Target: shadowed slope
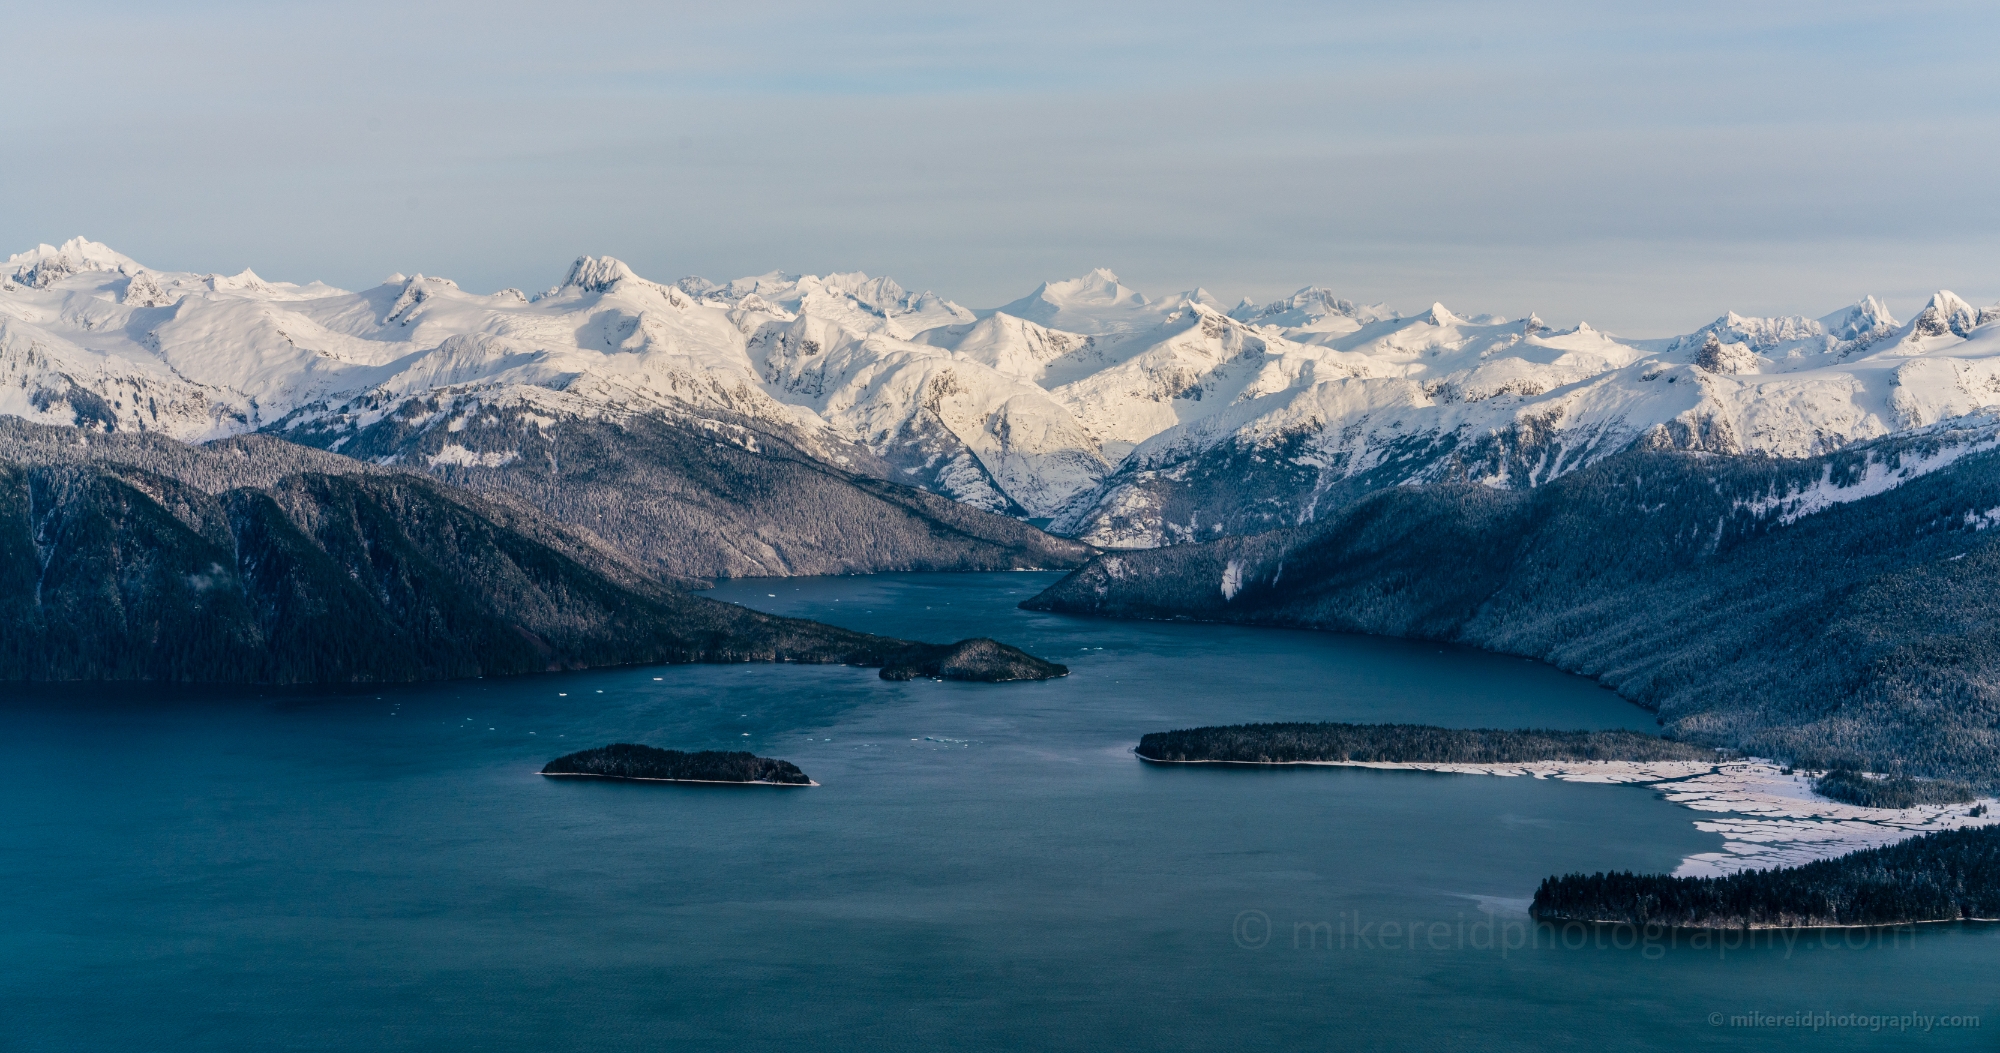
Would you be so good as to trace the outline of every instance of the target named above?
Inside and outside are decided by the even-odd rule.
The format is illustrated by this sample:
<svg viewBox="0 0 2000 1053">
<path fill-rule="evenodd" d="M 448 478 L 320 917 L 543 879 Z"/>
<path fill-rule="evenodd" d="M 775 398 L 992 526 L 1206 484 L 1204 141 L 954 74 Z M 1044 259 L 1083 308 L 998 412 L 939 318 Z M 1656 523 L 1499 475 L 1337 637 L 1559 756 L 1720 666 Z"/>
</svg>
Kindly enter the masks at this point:
<svg viewBox="0 0 2000 1053">
<path fill-rule="evenodd" d="M 1474 484 L 1398 488 L 1362 498 L 1319 525 L 1161 550 L 1104 554 L 1023 606 L 1126 617 L 1205 619 L 1451 640 L 1537 658 L 1594 678 L 1658 713 L 1668 735 L 1806 764 L 2000 782 L 2000 551 L 1988 526 L 2000 518 L 2000 453 L 1978 451 L 1885 490 L 1905 462 L 1953 453 L 1896 441 L 1800 462 L 1643 452 L 1625 453 L 1531 491 L 1498 491 Z"/>
<path fill-rule="evenodd" d="M 120 462 L 8 465 L 0 446 L 0 678 L 42 680 L 124 679 L 276 683 L 422 680 L 639 663 L 769 661 L 836 662 L 878 667 L 942 645 L 923 645 L 769 615 L 693 596 L 650 577 L 615 550 L 521 509 L 495 504 L 421 476 L 359 468 L 352 473 L 307 472 L 216 492 Z M 986 659 L 956 671 L 964 679 L 1016 679 L 1037 660 L 998 644 Z"/>
</svg>

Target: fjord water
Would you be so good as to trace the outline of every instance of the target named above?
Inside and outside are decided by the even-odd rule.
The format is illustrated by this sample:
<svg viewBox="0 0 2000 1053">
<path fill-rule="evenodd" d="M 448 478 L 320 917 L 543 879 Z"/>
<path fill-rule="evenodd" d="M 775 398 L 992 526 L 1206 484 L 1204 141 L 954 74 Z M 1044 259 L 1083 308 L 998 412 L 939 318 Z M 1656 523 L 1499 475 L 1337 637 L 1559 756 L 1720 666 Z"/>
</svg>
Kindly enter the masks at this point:
<svg viewBox="0 0 2000 1053">
<path fill-rule="evenodd" d="M 1578 869 L 1664 870 L 1721 842 L 1647 789 L 1367 770 L 1154 768 L 1128 752 L 1144 731 L 1272 718 L 1434 722 L 1453 726 L 1652 727 L 1651 717 L 1590 683 L 1523 660 L 1405 641 L 1196 625 L 1083 620 L 1017 610 L 1051 575 L 997 574 L 737 581 L 716 597 L 867 630 L 940 641 L 989 634 L 1072 666 L 1069 678 L 1042 684 L 883 683 L 872 670 L 798 666 L 658 667 L 342 692 L 10 688 L 0 719 L 11 759 L 0 875 L 0 1049 L 844 1050 L 1874 1048 L 1886 1044 L 1985 1049 L 1979 1028 L 1896 1031 L 1896 1014 L 2000 1016 L 1988 975 L 2000 942 L 1993 929 L 1947 927 L 1891 940 L 1837 936 L 1747 947 L 1559 934 L 1533 928 L 1520 912 L 1542 875 Z M 823 785 L 812 789 L 710 788 L 545 780 L 534 772 L 553 755 L 614 741 L 749 750 L 794 761 Z M 1851 1015 L 1846 1026 L 1745 1026 L 1737 1018 L 1810 1012 Z"/>
</svg>

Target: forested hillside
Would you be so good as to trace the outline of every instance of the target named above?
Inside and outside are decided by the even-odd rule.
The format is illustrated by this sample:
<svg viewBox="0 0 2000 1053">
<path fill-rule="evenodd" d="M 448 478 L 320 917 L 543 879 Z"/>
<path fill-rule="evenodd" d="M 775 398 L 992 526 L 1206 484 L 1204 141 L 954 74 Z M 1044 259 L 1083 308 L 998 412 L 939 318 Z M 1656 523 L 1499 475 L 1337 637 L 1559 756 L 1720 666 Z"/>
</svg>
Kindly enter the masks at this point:
<svg viewBox="0 0 2000 1053">
<path fill-rule="evenodd" d="M 1657 713 L 1667 735 L 1808 765 L 1963 778 L 1988 787 L 2000 780 L 2000 560 L 1990 527 L 2000 523 L 2000 453 L 1942 431 L 1798 461 L 1632 450 L 1527 492 L 1455 484 L 1395 488 L 1360 499 L 1320 524 L 1206 544 L 1103 555 L 1026 604 L 1039 609 L 1129 617 L 1206 619 L 1451 640 L 1544 660 L 1597 679 Z"/>
<path fill-rule="evenodd" d="M 805 661 L 913 668 L 940 667 L 936 675 L 968 679 L 1021 679 L 1060 675 L 1063 669 L 986 640 L 956 645 L 915 644 L 757 612 L 688 595 L 607 546 L 525 509 L 487 501 L 419 474 L 386 470 L 268 439 L 243 439 L 197 449 L 162 439 L 112 437 L 14 424 L 0 438 L 0 680 L 150 680 L 279 683 L 421 680 L 653 662 Z"/>
<path fill-rule="evenodd" d="M 867 474 L 845 472 L 785 445 L 781 438 L 742 427 L 640 414 L 616 423 L 590 419 L 551 420 L 519 408 L 486 410 L 475 428 L 426 427 L 408 417 L 386 417 L 335 452 L 256 434 L 195 445 L 146 432 L 101 433 L 32 424 L 0 415 L 0 451 L 16 462 L 38 464 L 119 463 L 184 478 L 208 490 L 263 485 L 294 472 L 417 472 L 476 491 L 496 506 L 536 513 L 570 527 L 570 536 L 608 541 L 648 574 L 694 585 L 715 577 L 905 571 L 963 571 L 1074 567 L 1091 553 L 1087 546 L 1044 533 L 1033 526 Z M 285 433 L 287 439 L 326 441 L 324 434 L 303 428 Z"/>
<path fill-rule="evenodd" d="M 1092 550 L 1013 519 L 882 478 L 892 472 L 863 448 L 849 447 L 850 471 L 800 451 L 772 426 L 728 421 L 720 414 L 682 420 L 662 413 L 633 414 L 617 419 L 543 416 L 520 406 L 476 408 L 463 415 L 472 422 L 454 431 L 435 404 L 406 403 L 399 412 L 355 432 L 315 425 L 281 431 L 287 439 L 308 443 L 340 443 L 340 452 L 364 459 L 388 459 L 481 492 L 513 494 L 560 521 L 588 529 L 661 573 L 690 578 L 868 573 L 1073 568 Z"/>
</svg>

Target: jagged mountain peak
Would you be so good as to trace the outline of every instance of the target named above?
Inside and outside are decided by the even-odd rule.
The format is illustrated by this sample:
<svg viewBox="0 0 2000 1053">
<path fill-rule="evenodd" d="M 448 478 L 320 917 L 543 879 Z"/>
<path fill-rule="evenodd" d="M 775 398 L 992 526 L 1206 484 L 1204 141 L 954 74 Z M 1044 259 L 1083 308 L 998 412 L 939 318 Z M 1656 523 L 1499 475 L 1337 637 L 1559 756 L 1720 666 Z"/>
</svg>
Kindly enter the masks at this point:
<svg viewBox="0 0 2000 1053">
<path fill-rule="evenodd" d="M 823 280 L 810 276 L 774 270 L 760 275 L 747 276 L 719 283 L 700 276 L 687 276 L 664 288 L 672 288 L 696 301 L 738 310 L 789 315 L 799 306 L 802 284 L 819 283 Z M 837 295 L 846 295 L 836 290 Z"/>
<path fill-rule="evenodd" d="M 1966 301 L 1949 290 L 1940 290 L 1932 296 L 1923 309 L 1911 320 L 1908 340 L 1953 335 L 1961 338 L 1968 337 L 1979 324 L 1980 313 Z"/>
<path fill-rule="evenodd" d="M 5 276 L 14 282 L 33 288 L 44 288 L 71 275 L 90 272 L 109 272 L 127 275 L 138 273 L 144 268 L 131 258 L 103 244 L 78 236 L 70 239 L 59 246 L 40 244 L 33 249 L 10 256 L 5 264 Z"/>
<path fill-rule="evenodd" d="M 1932 306 L 1944 311 L 1953 312 L 1972 309 L 1968 301 L 1949 290 L 1939 290 L 1931 297 L 1926 306 Z"/>
<path fill-rule="evenodd" d="M 1077 278 L 1053 282 L 1044 282 L 1043 288 L 1070 296 L 1094 295 L 1117 297 L 1127 294 L 1138 295 L 1122 286 L 1120 277 L 1109 268 L 1095 267 L 1085 275 Z"/>
<path fill-rule="evenodd" d="M 404 280 L 400 294 L 385 316 L 385 322 L 399 322 L 407 320 L 410 311 L 438 293 L 448 289 L 457 291 L 458 287 L 454 281 L 439 277 L 429 277 L 418 273 Z"/>
<path fill-rule="evenodd" d="M 272 288 L 273 284 L 264 279 L 248 267 L 234 275 L 211 274 L 207 278 L 207 283 L 211 289 L 219 292 L 226 291 L 261 292 Z"/>
<path fill-rule="evenodd" d="M 1184 303 L 1200 305 L 1220 313 L 1225 313 L 1222 302 L 1203 287 L 1197 287 L 1191 290 L 1179 294 L 1178 299 Z"/>
<path fill-rule="evenodd" d="M 179 298 L 175 290 L 165 287 L 149 272 L 141 270 L 132 275 L 120 297 L 120 302 L 126 306 L 142 308 L 165 306 L 177 302 Z"/>
<path fill-rule="evenodd" d="M 900 299 L 909 293 L 891 277 L 871 277 L 866 273 L 858 270 L 850 272 L 832 272 L 818 279 L 824 288 L 849 294 L 867 302 L 891 301 Z"/>
<path fill-rule="evenodd" d="M 719 292 L 724 287 L 701 276 L 688 276 L 680 279 L 674 283 L 675 287 L 698 300 Z"/>
<path fill-rule="evenodd" d="M 1663 344 L 1667 352 L 1701 347 L 1713 336 L 1723 344 L 1740 344 L 1759 353 L 1785 358 L 1797 358 L 1814 354 L 1853 350 L 1890 334 L 1898 325 L 1880 301 L 1870 296 L 1853 305 L 1816 319 L 1797 315 L 1768 317 L 1743 315 L 1732 310 L 1707 325 Z"/>
<path fill-rule="evenodd" d="M 1817 320 L 1828 334 L 1842 340 L 1855 340 L 1875 334 L 1885 333 L 1902 326 L 1885 304 L 1874 296 L 1868 295 L 1846 308 L 1821 317 Z"/>
<path fill-rule="evenodd" d="M 1440 302 L 1434 302 L 1421 319 L 1439 327 L 1462 324 L 1464 320 L 1452 312 Z"/>
<path fill-rule="evenodd" d="M 893 279 L 885 276 L 872 278 L 861 271 L 830 274 L 820 280 L 821 288 L 843 294 L 885 316 L 908 314 L 937 314 L 944 316 L 933 324 L 955 324 L 974 320 L 974 313 L 931 291 L 911 293 Z"/>
<path fill-rule="evenodd" d="M 1248 324 L 1277 326 L 1281 328 L 1320 331 L 1350 331 L 1365 324 L 1398 319 L 1402 316 L 1384 304 L 1363 304 L 1338 296 L 1333 290 L 1318 286 L 1306 286 L 1287 297 L 1262 306 L 1246 300 L 1230 313 L 1231 317 Z"/>
<path fill-rule="evenodd" d="M 642 280 L 628 265 L 611 256 L 595 257 L 584 255 L 575 260 L 563 282 L 550 292 L 551 296 L 567 288 L 574 288 L 580 291 L 600 293 L 610 291 L 618 282 L 628 279 Z"/>
<path fill-rule="evenodd" d="M 1760 372 L 1761 363 L 1759 358 L 1748 344 L 1740 341 L 1724 343 L 1716 330 L 1712 328 L 1706 332 L 1701 346 L 1694 356 L 1694 364 L 1702 369 L 1719 374 L 1747 374 Z"/>
</svg>

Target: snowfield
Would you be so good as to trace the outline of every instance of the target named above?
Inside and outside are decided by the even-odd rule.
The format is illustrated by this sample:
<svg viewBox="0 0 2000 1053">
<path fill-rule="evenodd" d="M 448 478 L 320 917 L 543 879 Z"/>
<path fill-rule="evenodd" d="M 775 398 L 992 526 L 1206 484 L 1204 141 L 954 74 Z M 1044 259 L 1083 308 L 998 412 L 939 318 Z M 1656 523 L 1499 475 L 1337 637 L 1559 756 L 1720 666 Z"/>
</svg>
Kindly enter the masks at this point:
<svg viewBox="0 0 2000 1053">
<path fill-rule="evenodd" d="M 445 278 L 399 275 L 361 292 L 235 276 L 155 272 L 103 245 L 78 239 L 13 255 L 0 268 L 0 412 L 49 423 L 163 432 L 194 441 L 256 430 L 358 431 L 417 404 L 435 411 L 434 427 L 460 427 L 485 404 L 530 405 L 549 415 L 682 414 L 764 422 L 834 461 L 857 445 L 882 458 L 910 482 L 1101 545 L 1140 547 L 1299 523 L 1368 487 L 1455 478 L 1504 487 L 1534 486 L 1634 444 L 1794 458 L 1994 411 L 2000 394 L 2000 306 L 1980 309 L 1941 291 L 1905 324 L 1873 297 L 1818 319 L 1723 316 L 1696 332 L 1665 340 L 1627 340 L 1583 325 L 1555 331 L 1534 317 L 1462 316 L 1437 303 L 1411 317 L 1309 287 L 1276 304 L 1224 306 L 1202 289 L 1154 300 L 1122 285 L 1109 270 L 1050 284 L 995 310 L 975 310 L 862 273 L 651 282 L 613 258 L 579 258 L 561 284 L 543 293 L 471 294 Z M 1773 498 L 1792 519 L 1853 497 L 1828 485 Z M 1933 465 L 1909 460 L 1855 490 L 1893 486 Z M 489 463 L 498 453 L 457 446 L 451 463 Z"/>
<path fill-rule="evenodd" d="M 1812 790 L 1813 773 L 1799 773 L 1767 760 L 1750 758 L 1723 762 L 1677 761 L 1555 761 L 1489 765 L 1475 764 L 1364 762 L 1310 762 L 1306 764 L 1545 779 L 1569 782 L 1649 786 L 1670 802 L 1721 818 L 1696 820 L 1696 829 L 1724 837 L 1723 851 L 1690 855 L 1673 872 L 1679 877 L 1716 877 L 1745 871 L 1794 866 L 1897 843 L 1924 834 L 2000 824 L 2000 800 L 1988 797 L 1953 805 L 1925 805 L 1902 809 L 1864 807 L 1830 800 Z"/>
</svg>

